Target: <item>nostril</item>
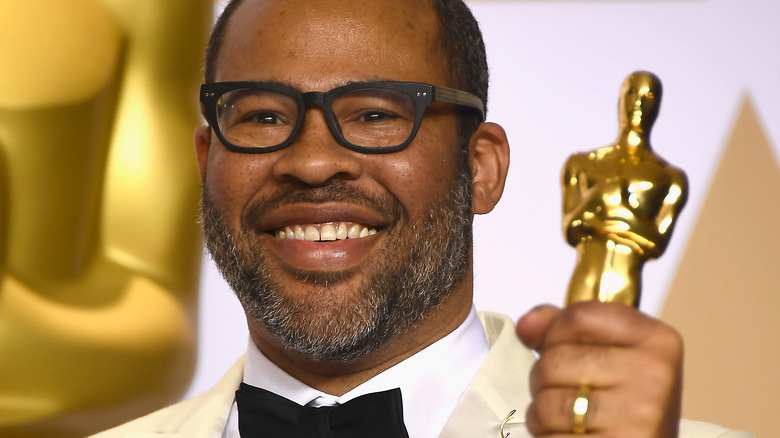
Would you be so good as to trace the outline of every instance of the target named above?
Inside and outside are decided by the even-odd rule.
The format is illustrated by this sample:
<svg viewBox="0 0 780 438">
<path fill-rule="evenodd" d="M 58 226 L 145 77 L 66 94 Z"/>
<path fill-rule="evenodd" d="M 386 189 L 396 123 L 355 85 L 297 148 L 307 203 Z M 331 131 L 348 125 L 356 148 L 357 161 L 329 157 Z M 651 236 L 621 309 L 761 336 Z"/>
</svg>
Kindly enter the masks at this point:
<svg viewBox="0 0 780 438">
<path fill-rule="evenodd" d="M 359 178 L 363 171 L 363 167 L 358 153 L 346 149 L 337 144 L 331 136 L 324 141 L 321 136 L 307 135 L 300 138 L 289 147 L 279 152 L 278 158 L 272 167 L 275 178 L 288 182 L 296 181 L 308 186 L 319 186 L 327 184 L 333 180 L 353 180 Z"/>
</svg>

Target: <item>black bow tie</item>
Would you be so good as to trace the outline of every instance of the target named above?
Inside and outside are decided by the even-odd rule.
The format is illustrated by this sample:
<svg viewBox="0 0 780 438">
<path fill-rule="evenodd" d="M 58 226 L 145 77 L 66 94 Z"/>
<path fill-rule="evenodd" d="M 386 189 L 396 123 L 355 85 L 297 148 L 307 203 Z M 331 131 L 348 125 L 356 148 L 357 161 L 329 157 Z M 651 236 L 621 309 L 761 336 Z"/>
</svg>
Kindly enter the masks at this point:
<svg viewBox="0 0 780 438">
<path fill-rule="evenodd" d="M 363 395 L 341 405 L 317 407 L 301 406 L 283 397 L 257 387 L 242 383 L 235 394 L 238 410 L 239 431 L 242 438 L 366 438 L 409 438 L 403 420 L 402 402 L 400 388 L 378 393 Z"/>
</svg>

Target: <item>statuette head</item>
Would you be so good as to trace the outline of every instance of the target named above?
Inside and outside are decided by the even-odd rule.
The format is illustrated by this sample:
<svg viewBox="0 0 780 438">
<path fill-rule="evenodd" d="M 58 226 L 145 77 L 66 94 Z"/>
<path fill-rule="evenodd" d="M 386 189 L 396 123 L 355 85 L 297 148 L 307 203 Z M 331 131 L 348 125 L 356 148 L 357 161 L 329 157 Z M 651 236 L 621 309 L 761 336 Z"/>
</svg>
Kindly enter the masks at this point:
<svg viewBox="0 0 780 438">
<path fill-rule="evenodd" d="M 619 105 L 621 129 L 628 129 L 641 132 L 649 132 L 658 114 L 662 95 L 662 86 L 658 77 L 651 73 L 642 71 L 631 73 L 622 84 Z"/>
</svg>

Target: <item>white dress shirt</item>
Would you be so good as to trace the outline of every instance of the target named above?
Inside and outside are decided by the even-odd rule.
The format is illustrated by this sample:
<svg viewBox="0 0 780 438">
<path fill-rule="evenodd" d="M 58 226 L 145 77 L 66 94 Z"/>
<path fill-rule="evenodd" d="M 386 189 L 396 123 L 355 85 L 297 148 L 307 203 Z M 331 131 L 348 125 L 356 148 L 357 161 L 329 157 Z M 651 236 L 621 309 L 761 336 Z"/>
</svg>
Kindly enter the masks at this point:
<svg viewBox="0 0 780 438">
<path fill-rule="evenodd" d="M 451 333 L 407 359 L 372 378 L 340 397 L 321 392 L 297 380 L 268 360 L 250 340 L 247 352 L 243 379 L 245 383 L 268 390 L 302 405 L 322 406 L 340 404 L 365 394 L 400 388 L 402 393 L 404 421 L 411 438 L 429 438 L 438 437 L 461 395 L 477 371 L 489 349 L 483 328 L 473 307 L 463 323 Z M 237 405 L 234 401 L 223 435 L 224 438 L 239 438 Z"/>
</svg>

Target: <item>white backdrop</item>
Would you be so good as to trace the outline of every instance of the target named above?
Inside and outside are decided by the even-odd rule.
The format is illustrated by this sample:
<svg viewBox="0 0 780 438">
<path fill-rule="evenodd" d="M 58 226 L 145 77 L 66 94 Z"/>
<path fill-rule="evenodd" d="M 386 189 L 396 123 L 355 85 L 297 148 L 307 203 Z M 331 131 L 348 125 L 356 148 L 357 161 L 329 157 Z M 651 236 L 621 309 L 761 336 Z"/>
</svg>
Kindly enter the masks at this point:
<svg viewBox="0 0 780 438">
<path fill-rule="evenodd" d="M 592 149 L 611 143 L 617 135 L 617 100 L 621 81 L 634 70 L 644 69 L 659 74 L 664 86 L 663 100 L 651 141 L 657 153 L 687 172 L 690 184 L 689 201 L 665 256 L 645 267 L 642 310 L 656 315 L 660 310 L 685 244 L 744 99 L 751 97 L 778 159 L 780 131 L 780 3 L 774 0 L 557 1 L 469 1 L 485 36 L 492 76 L 488 119 L 505 126 L 513 149 L 510 174 L 504 197 L 494 212 L 475 221 L 475 302 L 479 309 L 501 311 L 516 319 L 533 305 L 544 302 L 561 303 L 575 259 L 575 251 L 566 244 L 561 234 L 559 173 L 566 157 L 575 151 Z M 201 290 L 199 363 L 188 397 L 210 387 L 242 353 L 248 341 L 243 314 L 237 302 L 206 257 L 204 261 Z M 780 202 L 780 188 L 769 188 L 769 202 Z"/>
</svg>

